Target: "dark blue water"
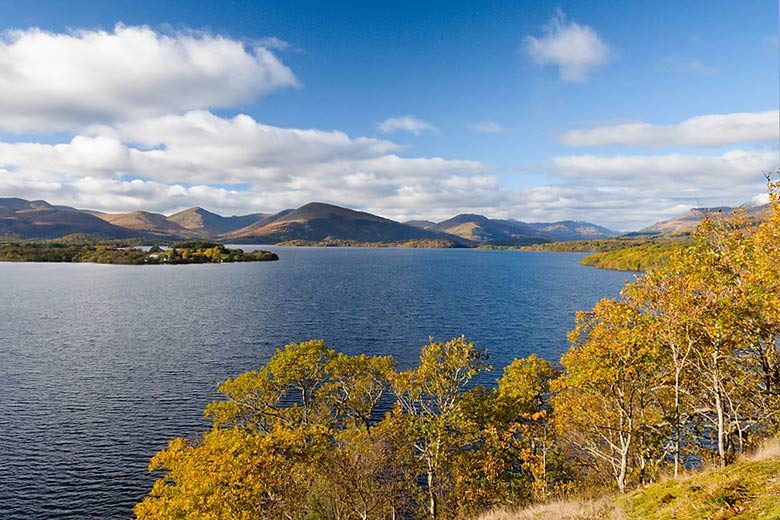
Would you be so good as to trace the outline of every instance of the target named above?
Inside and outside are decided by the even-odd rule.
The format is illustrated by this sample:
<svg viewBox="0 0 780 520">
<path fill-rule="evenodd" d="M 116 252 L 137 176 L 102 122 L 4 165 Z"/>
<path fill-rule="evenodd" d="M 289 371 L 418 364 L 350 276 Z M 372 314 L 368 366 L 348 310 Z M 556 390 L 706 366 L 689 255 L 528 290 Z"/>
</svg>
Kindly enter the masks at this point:
<svg viewBox="0 0 780 520">
<path fill-rule="evenodd" d="M 616 296 L 628 274 L 578 266 L 579 254 L 460 250 L 273 248 L 282 259 L 272 263 L 170 266 L 110 266 L 87 264 L 0 264 L 0 515 L 0 519 L 63 518 L 128 518 L 154 479 L 145 470 L 149 458 L 172 438 L 191 435 L 208 427 L 201 415 L 206 404 L 217 397 L 216 382 L 262 365 L 276 348 L 292 341 L 323 337 L 332 348 L 349 353 L 394 354 L 402 369 L 413 365 L 428 336 L 443 340 L 462 334 L 489 351 L 495 370 L 489 377 L 493 381 L 512 359 L 535 352 L 554 361 L 567 347 L 565 334 L 572 326 L 575 311 L 589 309 L 602 296 Z"/>
</svg>

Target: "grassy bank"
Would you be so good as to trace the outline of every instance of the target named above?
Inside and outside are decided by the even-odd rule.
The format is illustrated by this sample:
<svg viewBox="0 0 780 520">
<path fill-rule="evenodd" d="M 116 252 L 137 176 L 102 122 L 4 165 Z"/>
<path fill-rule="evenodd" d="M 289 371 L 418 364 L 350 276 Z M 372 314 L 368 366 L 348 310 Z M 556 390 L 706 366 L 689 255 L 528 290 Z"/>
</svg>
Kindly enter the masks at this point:
<svg viewBox="0 0 780 520">
<path fill-rule="evenodd" d="M 659 520 L 667 519 L 686 520 L 712 519 L 717 520 L 780 519 L 780 440 L 774 439 L 757 452 L 726 468 L 698 471 L 687 474 L 678 479 L 669 479 L 646 486 L 622 496 L 613 495 L 594 500 L 577 500 L 539 505 L 519 511 L 499 510 L 483 516 L 478 520 Z"/>
</svg>

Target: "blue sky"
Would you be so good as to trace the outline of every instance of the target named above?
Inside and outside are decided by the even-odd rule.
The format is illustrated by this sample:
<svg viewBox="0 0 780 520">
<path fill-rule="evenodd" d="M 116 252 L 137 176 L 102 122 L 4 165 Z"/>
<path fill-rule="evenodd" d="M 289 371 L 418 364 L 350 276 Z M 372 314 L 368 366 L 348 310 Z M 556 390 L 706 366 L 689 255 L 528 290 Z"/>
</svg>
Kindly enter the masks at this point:
<svg viewBox="0 0 780 520">
<path fill-rule="evenodd" d="M 311 200 L 324 200 L 397 218 L 444 218 L 464 211 L 529 220 L 583 219 L 624 230 L 637 229 L 695 206 L 746 203 L 762 193 L 762 171 L 776 166 L 778 89 L 777 6 L 772 2 L 392 2 L 337 2 L 1 2 L 3 41 L 0 56 L 0 124 L 0 196 L 21 196 L 109 211 L 144 209 L 169 212 L 197 204 L 218 212 L 273 211 Z M 215 40 L 237 44 L 214 65 L 165 47 L 186 48 L 191 39 L 201 55 L 216 52 Z M 210 136 L 208 154 L 196 133 L 206 125 Z"/>
</svg>

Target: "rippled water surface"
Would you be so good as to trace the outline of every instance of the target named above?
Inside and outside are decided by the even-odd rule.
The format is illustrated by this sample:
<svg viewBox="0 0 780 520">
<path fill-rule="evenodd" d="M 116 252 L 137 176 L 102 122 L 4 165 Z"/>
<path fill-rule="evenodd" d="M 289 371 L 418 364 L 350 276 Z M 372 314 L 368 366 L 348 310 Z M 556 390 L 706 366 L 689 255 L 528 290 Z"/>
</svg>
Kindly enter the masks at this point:
<svg viewBox="0 0 780 520">
<path fill-rule="evenodd" d="M 617 295 L 627 274 L 578 266 L 579 254 L 457 250 L 271 248 L 282 258 L 274 263 L 168 266 L 111 266 L 87 264 L 0 264 L 0 519 L 59 518 L 132 518 L 132 506 L 146 494 L 154 478 L 145 471 L 149 458 L 172 438 L 191 435 L 208 427 L 200 414 L 207 403 L 216 398 L 216 382 L 261 365 L 279 347 L 289 342 L 322 337 L 332 347 L 348 353 L 393 354 L 403 368 L 410 367 L 429 336 L 444 340 L 462 333 L 490 351 L 494 379 L 511 359 L 535 352 L 554 361 L 565 349 L 575 310 L 589 309 L 600 297 Z"/>
</svg>

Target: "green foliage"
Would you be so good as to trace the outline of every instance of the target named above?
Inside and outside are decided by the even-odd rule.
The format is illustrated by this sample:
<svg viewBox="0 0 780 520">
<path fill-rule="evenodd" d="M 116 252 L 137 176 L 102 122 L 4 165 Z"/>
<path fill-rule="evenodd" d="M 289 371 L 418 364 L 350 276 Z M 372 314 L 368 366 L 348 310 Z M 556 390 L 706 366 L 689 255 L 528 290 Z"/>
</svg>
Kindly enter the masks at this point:
<svg viewBox="0 0 780 520">
<path fill-rule="evenodd" d="M 601 252 L 584 257 L 580 262 L 584 265 L 596 267 L 603 269 L 634 271 L 646 271 L 650 269 L 662 267 L 669 263 L 674 253 L 688 245 L 687 241 L 666 241 L 639 244 L 606 252 Z"/>
<path fill-rule="evenodd" d="M 458 510 L 452 502 L 453 494 L 448 492 L 453 486 L 453 474 L 451 464 L 453 458 L 467 448 L 472 439 L 473 432 L 462 413 L 464 391 L 470 380 L 483 370 L 491 368 L 486 364 L 487 354 L 462 336 L 443 343 L 431 341 L 421 350 L 419 367 L 390 376 L 400 409 L 407 415 L 407 434 L 413 443 L 426 483 L 428 499 L 426 508 L 429 516 L 435 520 Z"/>
<path fill-rule="evenodd" d="M 632 238 L 620 237 L 618 238 L 568 241 L 562 242 L 556 242 L 523 246 L 519 248 L 528 251 L 572 252 L 603 252 L 616 251 L 658 242 L 663 243 L 666 239 L 658 239 L 650 237 L 646 238 Z"/>
<path fill-rule="evenodd" d="M 0 261 L 23 262 L 90 262 L 108 264 L 142 265 L 147 264 L 176 264 L 269 261 L 278 260 L 278 255 L 267 251 L 257 251 L 245 252 L 240 249 L 228 249 L 221 245 L 208 243 L 208 248 L 200 247 L 206 244 L 201 242 L 176 244 L 165 252 L 156 244 L 147 252 L 133 246 L 129 246 L 122 242 L 111 241 L 103 243 L 81 243 L 76 238 L 68 241 L 34 242 L 16 242 L 0 243 Z M 189 245 L 194 247 L 181 247 Z"/>
<path fill-rule="evenodd" d="M 486 353 L 461 336 L 446 342 L 431 341 L 422 348 L 418 367 L 398 373 L 392 357 L 350 356 L 333 351 L 321 339 L 290 344 L 278 350 L 265 366 L 221 383 L 218 390 L 226 397 L 209 405 L 205 412 L 213 421 L 213 428 L 197 443 L 178 438 L 152 460 L 150 470 L 164 472 L 144 501 L 135 507 L 138 518 L 264 518 L 349 519 L 427 517 L 434 519 L 461 518 L 507 503 L 524 503 L 545 492 L 557 474 L 544 395 L 555 372 L 548 363 L 534 356 L 511 365 L 495 391 L 468 386 L 474 376 L 488 368 Z M 390 404 L 390 388 L 396 400 L 390 412 L 379 418 L 376 411 L 382 402 Z"/>
<path fill-rule="evenodd" d="M 479 246 L 478 249 L 518 249 L 526 251 L 579 252 L 595 253 L 581 259 L 581 264 L 604 269 L 632 271 L 645 271 L 666 265 L 674 253 L 690 244 L 691 240 L 689 236 L 675 237 L 649 237 L 637 238 L 626 236 L 612 239 L 580 240 L 563 242 L 557 242 L 518 247 L 506 246 Z"/>
<path fill-rule="evenodd" d="M 0 245 L 0 261 L 23 262 L 90 262 L 108 264 L 116 264 L 143 265 L 146 253 L 138 249 L 118 247 L 109 245 L 74 245 L 59 243 L 9 243 Z"/>
</svg>

